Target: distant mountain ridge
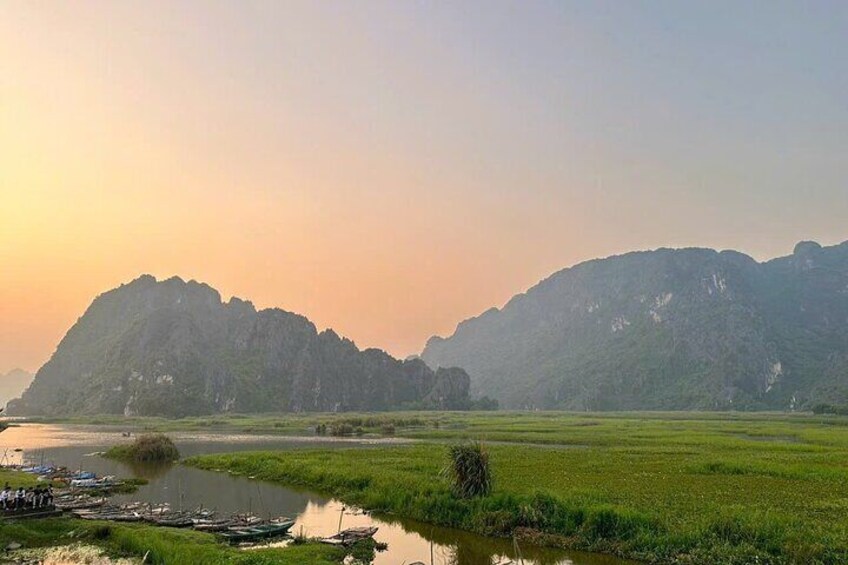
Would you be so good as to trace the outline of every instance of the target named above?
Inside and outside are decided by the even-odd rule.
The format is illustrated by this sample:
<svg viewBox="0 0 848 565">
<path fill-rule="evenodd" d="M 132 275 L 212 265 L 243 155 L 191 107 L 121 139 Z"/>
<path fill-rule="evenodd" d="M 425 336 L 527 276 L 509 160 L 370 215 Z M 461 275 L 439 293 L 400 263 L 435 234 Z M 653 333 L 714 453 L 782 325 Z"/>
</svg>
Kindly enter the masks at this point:
<svg viewBox="0 0 848 565">
<path fill-rule="evenodd" d="M 558 272 L 508 302 L 502 309 L 493 308 L 460 324 L 450 338 L 431 337 L 421 357 L 432 367 L 461 365 L 472 376 L 472 393 L 491 395 L 505 407 L 588 410 L 707 409 L 795 409 L 823 402 L 848 405 L 848 242 L 825 248 L 813 242 L 800 242 L 792 255 L 761 263 L 739 252 L 702 249 L 660 249 L 589 261 Z"/>
<path fill-rule="evenodd" d="M 34 376 L 30 373 L 19 368 L 16 368 L 0 376 L 0 408 L 4 407 L 9 400 L 19 397 L 24 390 L 29 386 Z"/>
<path fill-rule="evenodd" d="M 278 309 L 256 310 L 252 304 L 234 297 L 225 304 L 217 291 L 205 284 L 174 278 L 162 281 L 146 275 L 99 296 L 64 337 L 50 360 L 40 369 L 22 398 L 9 404 L 10 413 L 63 415 L 106 413 L 173 416 L 233 412 L 382 410 L 409 407 L 433 409 L 462 409 L 468 405 L 469 376 L 460 368 L 430 370 L 422 360 L 400 361 L 377 349 L 359 350 L 354 343 L 328 330 L 319 333 L 308 318 Z"/>
</svg>

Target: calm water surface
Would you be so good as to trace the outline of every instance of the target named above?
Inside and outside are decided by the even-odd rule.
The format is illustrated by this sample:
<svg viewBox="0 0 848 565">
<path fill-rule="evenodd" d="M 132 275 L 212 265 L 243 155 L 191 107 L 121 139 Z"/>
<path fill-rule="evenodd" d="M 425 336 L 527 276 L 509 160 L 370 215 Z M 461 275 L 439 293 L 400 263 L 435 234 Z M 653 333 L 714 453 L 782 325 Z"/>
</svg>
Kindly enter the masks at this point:
<svg viewBox="0 0 848 565">
<path fill-rule="evenodd" d="M 176 465 L 158 466 L 136 466 L 99 457 L 91 454 L 130 440 L 121 436 L 120 430 L 101 427 L 36 424 L 23 424 L 0 433 L 0 455 L 4 464 L 28 462 L 61 465 L 105 475 L 144 477 L 150 481 L 133 494 L 113 497 L 116 502 L 140 500 L 156 503 L 168 502 L 175 508 L 193 509 L 201 506 L 215 509 L 223 513 L 251 512 L 264 517 L 288 516 L 297 520 L 292 532 L 303 532 L 309 536 L 327 536 L 336 533 L 339 527 L 374 525 L 380 527 L 374 539 L 388 544 L 388 550 L 378 554 L 375 565 L 399 565 L 419 561 L 430 564 L 431 546 L 434 565 L 491 565 L 523 558 L 524 565 L 624 565 L 631 562 L 605 556 L 522 547 L 519 555 L 510 541 L 488 538 L 453 529 L 436 527 L 411 521 L 365 515 L 347 510 L 339 501 L 269 483 Z M 170 432 L 182 456 L 224 452 L 267 450 L 289 450 L 313 447 L 330 448 L 360 448 L 403 441 L 394 439 L 354 440 L 227 433 Z"/>
</svg>

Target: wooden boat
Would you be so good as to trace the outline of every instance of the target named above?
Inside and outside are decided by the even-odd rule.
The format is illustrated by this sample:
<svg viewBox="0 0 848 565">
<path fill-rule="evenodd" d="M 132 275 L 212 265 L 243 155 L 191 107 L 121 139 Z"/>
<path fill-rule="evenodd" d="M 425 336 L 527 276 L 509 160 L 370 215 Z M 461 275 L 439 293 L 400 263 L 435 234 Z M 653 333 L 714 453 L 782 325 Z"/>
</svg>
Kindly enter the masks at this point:
<svg viewBox="0 0 848 565">
<path fill-rule="evenodd" d="M 106 518 L 102 518 L 112 521 L 123 522 L 140 522 L 144 520 L 144 516 L 136 512 L 132 512 L 130 513 L 122 513 L 114 514 Z"/>
<path fill-rule="evenodd" d="M 40 465 L 38 466 L 32 466 L 19 469 L 23 472 L 31 474 L 42 475 L 50 474 L 55 472 L 55 468 L 51 466 Z"/>
<path fill-rule="evenodd" d="M 194 526 L 191 514 L 179 513 L 174 513 L 172 514 L 164 514 L 156 517 L 150 518 L 150 521 L 159 526 L 182 528 Z"/>
<path fill-rule="evenodd" d="M 230 543 L 247 542 L 270 538 L 285 535 L 291 528 L 294 524 L 293 520 L 284 523 L 268 524 L 263 524 L 252 526 L 231 528 L 227 531 L 219 534 Z"/>
<path fill-rule="evenodd" d="M 165 503 L 155 506 L 151 506 L 147 514 L 152 517 L 156 517 L 171 514 L 172 512 L 169 504 Z"/>
<path fill-rule="evenodd" d="M 195 515 L 193 518 L 193 528 L 200 531 L 217 532 L 221 532 L 231 530 L 248 528 L 266 523 L 259 517 L 249 514 L 236 514 L 226 518 L 215 518 L 210 515 Z M 267 523 L 277 525 L 281 524 L 285 525 L 292 520 L 286 517 L 279 517 L 267 521 Z"/>
<path fill-rule="evenodd" d="M 230 519 L 214 520 L 202 519 L 202 520 L 193 520 L 193 529 L 200 531 L 211 532 L 221 532 L 226 531 L 232 528 L 236 528 L 241 524 L 236 520 Z"/>
<path fill-rule="evenodd" d="M 140 522 L 144 520 L 143 516 L 137 513 L 105 513 L 91 512 L 89 513 L 74 514 L 77 517 L 84 520 L 96 520 L 120 522 Z"/>
<path fill-rule="evenodd" d="M 324 543 L 335 545 L 349 546 L 363 539 L 372 538 L 379 528 L 371 526 L 373 527 L 355 527 L 344 530 L 333 536 L 328 537 L 321 540 Z"/>
<path fill-rule="evenodd" d="M 59 509 L 68 511 L 73 510 L 89 509 L 101 507 L 106 503 L 106 499 L 101 497 L 86 497 L 88 496 L 70 499 L 58 499 L 54 500 L 54 505 Z"/>
<path fill-rule="evenodd" d="M 108 489 L 123 486 L 124 482 L 115 480 L 112 476 L 99 479 L 74 479 L 70 481 L 70 487 L 76 489 L 80 488 L 89 489 Z"/>
<path fill-rule="evenodd" d="M 147 503 L 138 501 L 120 505 L 119 508 L 125 511 L 131 511 L 146 512 L 150 510 L 150 505 Z"/>
<path fill-rule="evenodd" d="M 250 514 L 235 514 L 232 518 L 238 521 L 238 525 L 243 526 L 248 526 L 259 525 L 263 523 L 263 520 L 257 516 Z"/>
<path fill-rule="evenodd" d="M 19 509 L 21 510 L 0 510 L 0 521 L 8 519 L 12 519 L 16 520 L 20 519 L 39 518 L 53 517 L 62 515 L 62 511 L 53 506 L 44 506 L 46 507 Z"/>
</svg>

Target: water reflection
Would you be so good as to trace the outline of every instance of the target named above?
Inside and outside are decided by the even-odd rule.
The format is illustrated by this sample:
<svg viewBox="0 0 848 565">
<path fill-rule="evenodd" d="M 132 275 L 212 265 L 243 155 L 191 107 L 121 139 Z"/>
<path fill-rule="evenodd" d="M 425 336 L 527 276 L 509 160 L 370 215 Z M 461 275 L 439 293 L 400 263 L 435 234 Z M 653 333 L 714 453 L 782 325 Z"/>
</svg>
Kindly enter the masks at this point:
<svg viewBox="0 0 848 565">
<path fill-rule="evenodd" d="M 148 480 L 148 481 L 160 478 L 171 472 L 174 465 L 170 462 L 141 462 L 129 461 L 125 463 L 134 476 Z"/>
<path fill-rule="evenodd" d="M 201 507 L 215 509 L 222 513 L 251 512 L 264 517 L 290 516 L 297 520 L 292 532 L 322 537 L 336 533 L 339 528 L 373 525 L 380 527 L 374 539 L 388 544 L 388 551 L 377 554 L 374 565 L 395 565 L 419 561 L 429 564 L 432 551 L 433 565 L 489 565 L 522 559 L 525 565 L 624 565 L 624 561 L 610 557 L 515 546 L 508 540 L 491 539 L 461 531 L 383 516 L 371 516 L 345 508 L 342 503 L 310 492 L 252 480 L 248 478 L 175 465 L 127 464 L 98 457 L 93 454 L 130 439 L 121 437 L 121 430 L 97 427 L 25 424 L 0 433 L 0 453 L 5 453 L 7 463 L 26 461 L 59 465 L 110 475 L 143 477 L 150 482 L 135 493 L 113 497 L 116 502 L 142 500 L 156 503 L 169 502 L 174 508 L 191 509 Z M 357 446 L 363 448 L 384 443 L 379 440 L 363 441 L 216 433 L 172 433 L 171 435 L 183 456 L 219 452 L 300 449 L 310 447 L 333 448 Z M 22 448 L 23 452 L 13 452 L 16 447 Z"/>
<path fill-rule="evenodd" d="M 624 565 L 626 561 L 614 557 L 570 551 L 566 556 L 562 551 L 532 546 L 518 546 L 511 540 L 506 539 L 488 538 L 460 530 L 435 526 L 405 519 L 398 519 L 381 515 L 378 519 L 402 528 L 405 532 L 418 534 L 428 545 L 433 542 L 435 562 L 447 565 L 489 565 L 512 561 L 519 563 L 522 559 L 526 564 L 543 565 Z M 429 563 L 429 552 L 426 559 L 418 558 L 425 563 Z"/>
</svg>

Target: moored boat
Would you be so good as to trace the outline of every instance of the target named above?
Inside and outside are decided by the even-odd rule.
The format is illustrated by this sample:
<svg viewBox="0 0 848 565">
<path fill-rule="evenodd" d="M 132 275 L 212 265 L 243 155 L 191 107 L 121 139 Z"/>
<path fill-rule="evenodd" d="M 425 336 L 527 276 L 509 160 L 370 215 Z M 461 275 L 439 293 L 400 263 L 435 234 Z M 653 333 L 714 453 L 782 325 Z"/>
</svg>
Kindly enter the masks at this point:
<svg viewBox="0 0 848 565">
<path fill-rule="evenodd" d="M 286 521 L 288 522 L 261 524 L 253 526 L 231 528 L 219 535 L 231 543 L 247 542 L 281 536 L 287 534 L 294 524 L 293 520 Z"/>
<path fill-rule="evenodd" d="M 106 499 L 102 497 L 95 497 L 83 496 L 81 497 L 74 497 L 58 498 L 54 500 L 54 505 L 61 510 L 69 511 L 96 508 L 103 506 L 106 502 Z"/>
<path fill-rule="evenodd" d="M 193 521 L 193 529 L 200 531 L 211 532 L 222 532 L 239 526 L 238 520 L 228 519 L 213 520 L 205 519 Z"/>
<path fill-rule="evenodd" d="M 74 515 L 78 518 L 85 520 L 96 520 L 120 522 L 139 522 L 144 520 L 143 516 L 135 512 L 128 513 L 122 512 L 113 513 L 91 512 L 75 512 Z"/>
<path fill-rule="evenodd" d="M 157 525 L 161 526 L 178 528 L 193 527 L 193 519 L 191 514 L 176 512 L 178 513 L 165 514 L 158 516 L 149 518 L 149 521 Z"/>
<path fill-rule="evenodd" d="M 321 540 L 324 543 L 335 545 L 349 546 L 363 539 L 370 538 L 374 536 L 378 529 L 377 527 L 369 527 L 355 527 L 340 531 L 339 533 Z"/>
</svg>

